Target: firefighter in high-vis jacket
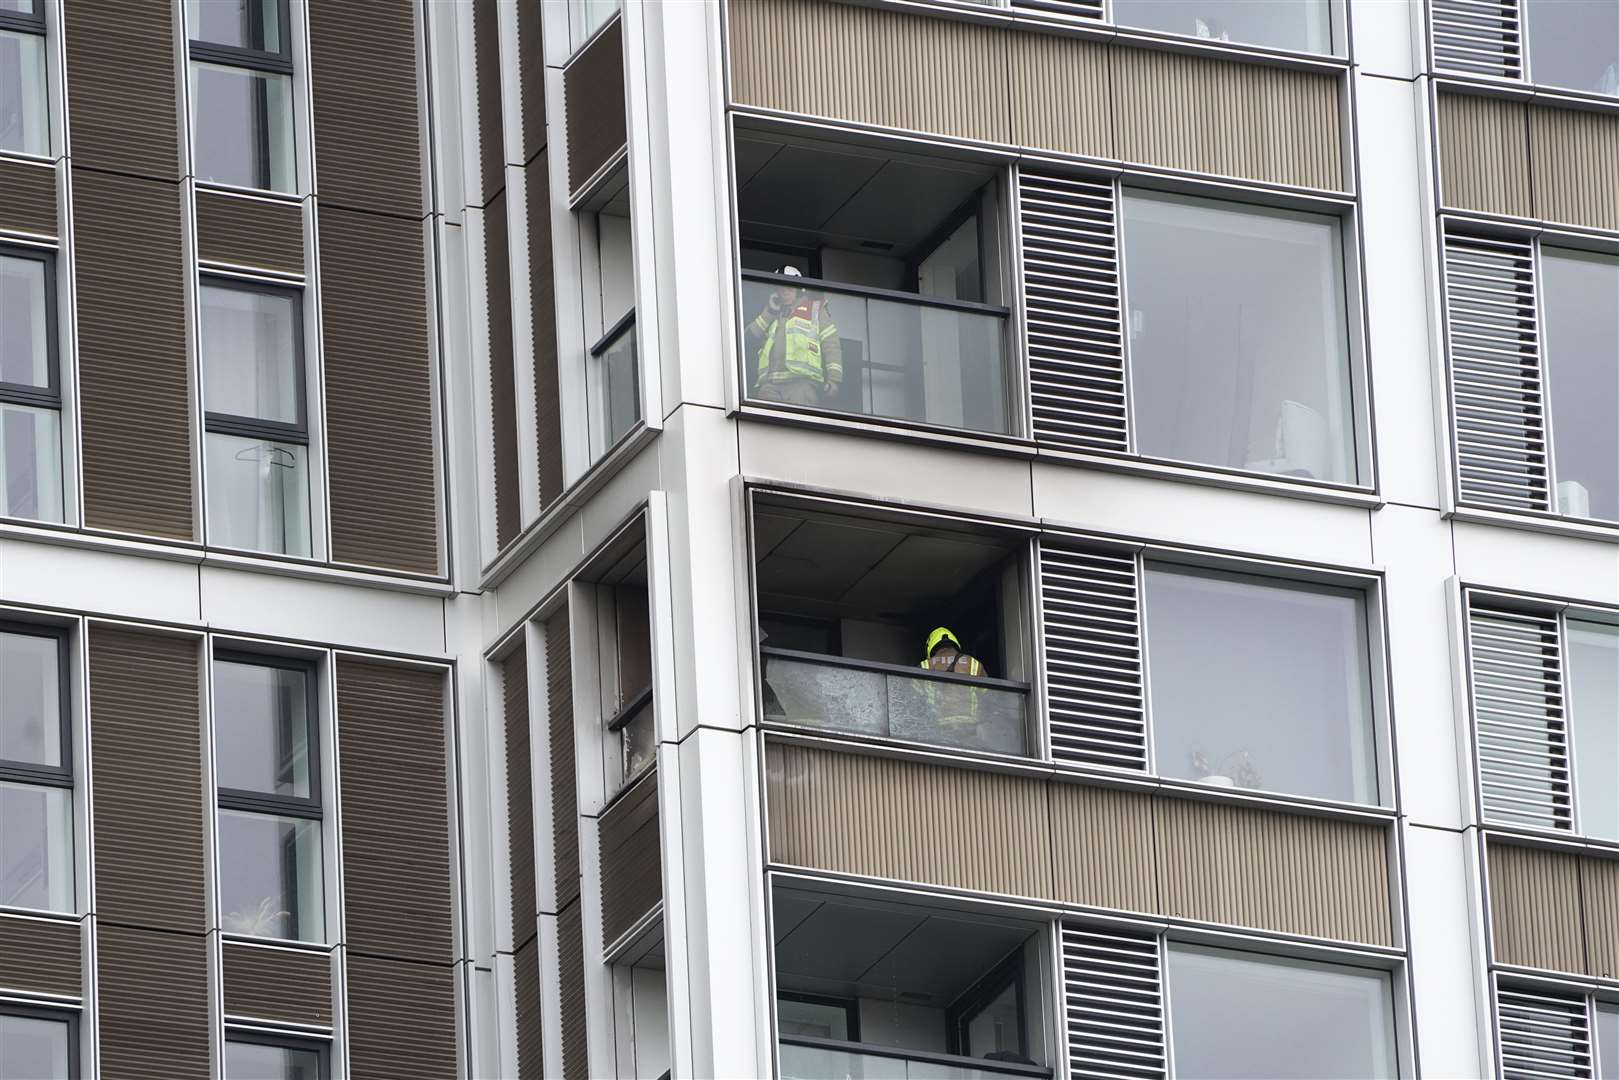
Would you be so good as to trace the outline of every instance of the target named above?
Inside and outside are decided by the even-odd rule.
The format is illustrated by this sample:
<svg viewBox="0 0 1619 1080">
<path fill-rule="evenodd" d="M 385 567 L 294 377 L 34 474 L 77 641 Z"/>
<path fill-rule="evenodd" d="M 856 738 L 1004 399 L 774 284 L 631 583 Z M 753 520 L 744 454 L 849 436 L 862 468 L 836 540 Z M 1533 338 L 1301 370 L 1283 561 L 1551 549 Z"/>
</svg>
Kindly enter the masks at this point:
<svg viewBox="0 0 1619 1080">
<path fill-rule="evenodd" d="M 815 299 L 806 290 L 783 281 L 771 292 L 764 307 L 746 328 L 747 351 L 756 363 L 753 396 L 757 399 L 811 407 L 836 397 L 843 376 L 840 336 L 824 299 Z M 798 268 L 788 265 L 777 270 L 783 277 L 803 277 Z"/>
<path fill-rule="evenodd" d="M 920 666 L 929 670 L 981 677 L 988 675 L 987 670 L 980 661 L 964 652 L 958 638 L 950 629 L 941 626 L 936 628 L 927 637 L 925 647 L 925 656 Z"/>
<path fill-rule="evenodd" d="M 978 740 L 981 690 L 973 687 L 931 681 L 925 691 L 932 708 L 938 736 L 949 742 L 971 744 Z M 964 652 L 959 640 L 951 630 L 942 626 L 934 629 L 926 639 L 924 659 L 919 666 L 930 671 L 983 678 L 988 675 L 987 669 L 978 659 Z"/>
</svg>

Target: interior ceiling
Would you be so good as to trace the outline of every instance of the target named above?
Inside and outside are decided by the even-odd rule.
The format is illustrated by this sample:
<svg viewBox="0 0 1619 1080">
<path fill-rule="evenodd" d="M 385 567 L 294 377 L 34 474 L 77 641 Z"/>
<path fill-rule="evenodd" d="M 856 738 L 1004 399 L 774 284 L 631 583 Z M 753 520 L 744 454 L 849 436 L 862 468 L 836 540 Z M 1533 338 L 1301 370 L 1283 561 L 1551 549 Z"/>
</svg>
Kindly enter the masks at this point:
<svg viewBox="0 0 1619 1080">
<path fill-rule="evenodd" d="M 744 242 L 769 243 L 798 247 L 830 246 L 900 256 L 911 254 L 922 242 L 933 236 L 951 215 L 991 177 L 987 169 L 869 152 L 817 142 L 784 140 L 755 133 L 738 133 L 736 143 L 739 217 Z"/>
<path fill-rule="evenodd" d="M 788 601 L 792 607 L 849 616 L 921 610 L 958 594 L 973 579 L 1006 556 L 1007 548 L 986 538 L 884 526 L 857 518 L 826 515 L 808 516 L 760 510 L 755 514 L 759 590 L 770 601 Z"/>
<path fill-rule="evenodd" d="M 773 896 L 778 983 L 785 989 L 841 996 L 904 1001 L 941 1008 L 950 1005 L 1030 937 L 1034 929 L 1018 923 L 979 920 L 964 916 L 899 905 L 865 903 L 858 900 L 778 889 Z"/>
</svg>

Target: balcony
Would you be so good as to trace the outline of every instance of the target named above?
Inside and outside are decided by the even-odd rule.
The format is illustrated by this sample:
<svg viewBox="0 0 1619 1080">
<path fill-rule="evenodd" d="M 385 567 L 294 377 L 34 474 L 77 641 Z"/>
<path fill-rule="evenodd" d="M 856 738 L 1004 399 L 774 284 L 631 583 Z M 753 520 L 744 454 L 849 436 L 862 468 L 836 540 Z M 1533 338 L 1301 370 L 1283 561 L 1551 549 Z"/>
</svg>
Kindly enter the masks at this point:
<svg viewBox="0 0 1619 1080">
<path fill-rule="evenodd" d="M 1025 755 L 1027 684 L 1008 680 L 942 673 L 884 663 L 775 648 L 761 649 L 765 680 L 765 721 L 1009 755 Z"/>
<path fill-rule="evenodd" d="M 992 1061 L 799 1036 L 780 1038 L 780 1075 L 783 1080 L 995 1080 L 1007 1077 L 1050 1078 L 1053 1074 L 1049 1067 L 1005 1061 Z"/>
</svg>

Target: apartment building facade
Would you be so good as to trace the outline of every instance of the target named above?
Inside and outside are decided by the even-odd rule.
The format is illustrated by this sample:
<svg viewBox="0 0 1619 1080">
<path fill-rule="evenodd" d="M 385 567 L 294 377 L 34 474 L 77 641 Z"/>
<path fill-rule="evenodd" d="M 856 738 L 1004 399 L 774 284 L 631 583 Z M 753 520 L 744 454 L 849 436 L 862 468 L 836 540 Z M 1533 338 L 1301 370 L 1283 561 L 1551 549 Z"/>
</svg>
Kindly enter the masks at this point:
<svg viewBox="0 0 1619 1080">
<path fill-rule="evenodd" d="M 0 17 L 0 1077 L 1299 1077 L 1619 1077 L 1619 5 L 1609 0 L 693 0 L 374 0 L 10 0 Z M 978 667 L 940 671 L 924 663 L 941 626 Z"/>
</svg>

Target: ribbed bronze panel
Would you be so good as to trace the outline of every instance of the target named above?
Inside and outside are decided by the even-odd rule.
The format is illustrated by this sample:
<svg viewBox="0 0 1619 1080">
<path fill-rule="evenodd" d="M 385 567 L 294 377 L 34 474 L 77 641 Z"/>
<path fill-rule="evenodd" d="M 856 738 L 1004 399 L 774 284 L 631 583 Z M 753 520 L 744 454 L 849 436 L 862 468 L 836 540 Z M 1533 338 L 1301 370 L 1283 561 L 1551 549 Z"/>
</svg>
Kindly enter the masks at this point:
<svg viewBox="0 0 1619 1080">
<path fill-rule="evenodd" d="M 442 672 L 342 657 L 337 660 L 337 719 L 340 742 L 342 818 L 347 944 L 356 952 L 443 963 L 453 960 L 445 715 L 444 710 L 445 676 Z"/>
<path fill-rule="evenodd" d="M 225 941 L 222 948 L 224 1010 L 227 1016 L 328 1026 L 332 1023 L 331 958 L 330 953 L 257 946 Z"/>
<path fill-rule="evenodd" d="M 1026 778 L 774 743 L 768 751 L 767 772 L 771 860 L 783 863 L 862 875 L 1024 896 L 1049 897 L 1052 891 L 1050 822 L 1043 783 Z"/>
<path fill-rule="evenodd" d="M 85 519 L 90 527 L 190 540 L 194 537 L 187 328 L 179 187 L 174 184 L 74 169 L 74 215 Z M 105 18 L 114 25 L 122 21 L 109 11 Z"/>
<path fill-rule="evenodd" d="M 411 0 L 371 0 L 363 5 L 315 4 L 310 7 L 311 65 L 315 105 L 315 139 L 319 195 L 325 205 L 421 217 L 425 208 L 417 77 L 416 12 L 419 5 Z"/>
<path fill-rule="evenodd" d="M 545 1076 L 543 1054 L 542 978 L 539 965 L 539 938 L 532 936 L 514 955 L 514 990 L 518 1080 L 540 1080 Z"/>
<path fill-rule="evenodd" d="M 1056 782 L 1050 786 L 1054 897 L 1067 902 L 1150 913 L 1159 911 L 1154 864 L 1153 815 L 1151 797 L 1140 793 Z"/>
<path fill-rule="evenodd" d="M 733 95 L 738 103 L 974 139 L 1009 142 L 1011 134 L 1008 71 L 1008 34 L 999 28 L 814 0 L 742 0 L 729 4 Z M 808 47 L 817 62 L 803 63 Z"/>
<path fill-rule="evenodd" d="M 76 995 L 81 994 L 81 928 L 78 921 L 32 919 L 0 914 L 0 991 Z"/>
<path fill-rule="evenodd" d="M 1611 112 L 1591 112 L 1535 106 L 1528 110 L 1533 187 L 1536 216 L 1547 221 L 1619 231 L 1619 116 Z"/>
<path fill-rule="evenodd" d="M 101 921 L 97 929 L 97 999 L 102 1077 L 161 1078 L 168 1080 L 206 1080 L 210 1076 L 209 983 L 206 941 L 205 937 L 128 928 Z"/>
<path fill-rule="evenodd" d="M 198 642 L 194 639 L 92 623 L 89 640 L 89 723 L 94 764 L 93 789 L 96 871 L 96 910 L 103 921 L 200 933 L 205 932 L 204 792 L 201 750 Z"/>
<path fill-rule="evenodd" d="M 6 194 L 0 201 L 0 228 L 49 236 L 57 235 L 57 190 L 55 166 L 19 160 L 0 160 L 0 190 Z"/>
<path fill-rule="evenodd" d="M 574 58 L 564 73 L 564 91 L 570 192 L 577 193 L 593 175 L 626 145 L 627 133 L 623 61 L 622 20 L 616 20 L 598 35 L 585 50 Z"/>
<path fill-rule="evenodd" d="M 579 895 L 580 887 L 574 725 L 571 672 L 571 649 L 568 614 L 566 608 L 545 623 L 553 832 L 556 904 L 559 910 Z"/>
<path fill-rule="evenodd" d="M 478 205 L 485 205 L 503 186 L 504 157 L 502 123 L 501 80 L 497 0 L 473 0 L 474 61 L 478 120 L 481 197 L 477 199 Z"/>
<path fill-rule="evenodd" d="M 587 1040 L 587 1014 L 584 979 L 584 961 L 581 905 L 576 901 L 559 913 L 557 920 L 559 962 L 561 1047 L 563 1059 L 561 1073 L 565 1080 L 586 1080 L 589 1076 Z"/>
<path fill-rule="evenodd" d="M 504 689 L 504 725 L 506 741 L 507 817 L 512 904 L 512 943 L 520 948 L 537 933 L 536 868 L 534 841 L 531 760 L 530 716 L 528 697 L 528 670 L 526 650 L 521 646 L 502 662 Z"/>
<path fill-rule="evenodd" d="M 542 149 L 526 169 L 526 194 L 529 267 L 538 466 L 541 507 L 549 507 L 563 491 L 562 440 L 556 320 L 548 164 L 548 151 Z"/>
<path fill-rule="evenodd" d="M 429 351 L 423 237 L 419 223 L 378 218 L 323 206 L 319 215 L 331 522 L 334 561 L 432 575 L 439 569 L 432 366 Z"/>
<path fill-rule="evenodd" d="M 177 88 L 177 3 L 129 3 L 125 0 L 78 0 L 63 6 L 73 164 L 177 182 L 180 176 Z"/>
<path fill-rule="evenodd" d="M 1113 120 L 1109 110 L 1108 47 L 1078 38 L 1016 33 L 1010 40 L 1011 79 L 1011 140 L 1017 144 L 1109 159 L 1115 156 Z"/>
<path fill-rule="evenodd" d="M 1386 833 L 1384 827 L 1207 802 L 1157 797 L 1154 801 L 1158 846 L 1158 882 L 1163 915 L 1379 945 L 1392 945 Z"/>
<path fill-rule="evenodd" d="M 1335 76 L 1180 54 L 1119 46 L 1112 49 L 1112 90 L 1119 157 L 1127 161 L 1321 189 L 1343 189 L 1338 80 Z"/>
<path fill-rule="evenodd" d="M 439 1080 L 457 1075 L 456 1011 L 453 967 L 393 961 L 350 954 L 347 964 L 348 1029 L 350 1076 L 355 1080 Z"/>
<path fill-rule="evenodd" d="M 491 390 L 492 430 L 497 544 L 502 549 L 521 529 L 521 500 L 517 422 L 506 193 L 502 188 L 485 209 L 485 273 Z"/>
<path fill-rule="evenodd" d="M 304 270 L 303 210 L 299 204 L 240 197 L 209 191 L 198 191 L 196 195 L 197 237 L 199 256 L 202 260 L 301 275 Z"/>
<path fill-rule="evenodd" d="M 602 814 L 597 827 L 601 886 L 602 942 L 604 948 L 619 938 L 662 900 L 662 893 L 657 774 L 653 769 Z"/>
<path fill-rule="evenodd" d="M 1587 974 L 1608 979 L 1619 978 L 1619 859 L 1584 857 L 1581 861 L 1580 870 L 1583 922 L 1586 936 Z"/>
<path fill-rule="evenodd" d="M 1437 104 L 1443 203 L 1448 207 L 1527 217 L 1534 215 L 1531 197 L 1527 109 L 1523 103 L 1466 95 L 1440 93 Z"/>
<path fill-rule="evenodd" d="M 1585 942 L 1582 924 L 1579 858 L 1576 854 L 1492 843 L 1488 847 L 1488 886 L 1494 957 L 1497 962 L 1577 973 L 1585 972 Z"/>
<path fill-rule="evenodd" d="M 519 3 L 517 13 L 519 64 L 519 87 L 522 116 L 522 163 L 529 163 L 546 144 L 545 66 L 540 12 L 541 6 L 535 3 Z"/>
</svg>

